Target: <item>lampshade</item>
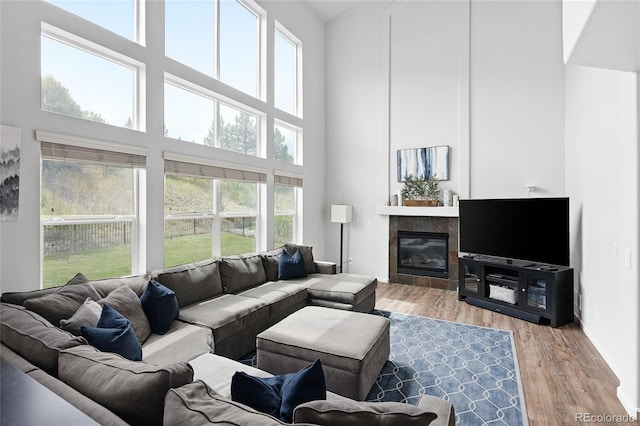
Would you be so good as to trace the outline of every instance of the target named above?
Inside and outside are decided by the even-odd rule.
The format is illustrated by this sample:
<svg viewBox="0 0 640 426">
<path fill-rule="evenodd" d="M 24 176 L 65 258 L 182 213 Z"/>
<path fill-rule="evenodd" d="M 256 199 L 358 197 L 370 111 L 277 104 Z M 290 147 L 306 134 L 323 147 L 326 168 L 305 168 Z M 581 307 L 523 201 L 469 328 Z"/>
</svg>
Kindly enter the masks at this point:
<svg viewBox="0 0 640 426">
<path fill-rule="evenodd" d="M 331 222 L 338 223 L 350 223 L 352 220 L 352 205 L 331 205 Z"/>
</svg>

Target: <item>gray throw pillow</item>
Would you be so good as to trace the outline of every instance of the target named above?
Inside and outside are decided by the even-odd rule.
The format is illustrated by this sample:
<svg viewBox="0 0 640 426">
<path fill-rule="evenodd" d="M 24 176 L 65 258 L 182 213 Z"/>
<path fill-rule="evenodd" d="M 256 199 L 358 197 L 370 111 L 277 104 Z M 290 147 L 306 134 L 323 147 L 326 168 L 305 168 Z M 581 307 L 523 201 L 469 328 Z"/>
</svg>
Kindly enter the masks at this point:
<svg viewBox="0 0 640 426">
<path fill-rule="evenodd" d="M 130 361 L 116 354 L 100 351 L 88 345 L 61 351 L 59 361 L 59 378 L 86 396 L 109 409 L 132 425 L 162 425 L 165 395 L 171 388 L 183 386 L 193 381 L 193 371 L 188 363 L 183 362 L 158 366 L 138 361 Z"/>
<path fill-rule="evenodd" d="M 150 274 L 142 274 L 133 276 L 103 279 L 90 281 L 90 283 L 96 290 L 101 297 L 105 297 L 114 290 L 123 285 L 127 285 L 139 296 L 141 296 L 150 280 L 151 276 Z"/>
<path fill-rule="evenodd" d="M 220 264 L 220 271 L 223 287 L 226 293 L 237 293 L 243 290 L 257 286 L 266 282 L 266 277 L 261 256 L 257 254 L 246 256 L 242 255 L 222 257 Z"/>
<path fill-rule="evenodd" d="M 60 321 L 60 327 L 65 330 L 77 336 L 81 336 L 81 326 L 96 327 L 102 312 L 102 306 L 90 298 L 87 298 L 78 310 L 68 319 L 64 319 Z"/>
<path fill-rule="evenodd" d="M 59 351 L 79 345 L 86 345 L 86 341 L 54 326 L 41 316 L 20 306 L 2 303 L 0 307 L 0 335 L 4 344 L 28 361 L 52 375 L 57 376 Z"/>
<path fill-rule="evenodd" d="M 427 425 L 437 418 L 436 414 L 409 404 L 394 402 L 363 402 L 344 398 L 337 400 L 317 400 L 298 405 L 294 411 L 294 423 L 304 422 L 317 424 L 325 426 L 359 426 L 363 425 L 372 426 L 423 426 Z"/>
<path fill-rule="evenodd" d="M 293 244 L 285 244 L 284 249 L 290 256 L 294 255 L 296 251 L 300 251 L 303 257 L 305 266 L 305 270 L 307 274 L 312 274 L 316 272 L 315 263 L 312 251 L 313 247 L 309 246 L 305 246 Z"/>
<path fill-rule="evenodd" d="M 100 300 L 99 295 L 82 274 L 77 274 L 74 278 L 53 293 L 41 297 L 29 299 L 23 303 L 26 308 L 35 312 L 42 316 L 55 326 L 59 326 L 61 320 L 70 318 L 84 302 L 88 298 L 95 300 Z"/>
<path fill-rule="evenodd" d="M 284 249 L 282 247 L 266 252 L 261 255 L 267 281 L 278 281 L 278 263 L 280 256 Z"/>
<path fill-rule="evenodd" d="M 196 425 L 217 424 L 264 426 L 278 426 L 286 424 L 267 414 L 261 413 L 242 404 L 232 401 L 217 394 L 202 381 L 198 380 L 190 384 L 174 389 L 169 390 L 165 399 L 164 425 Z"/>
<path fill-rule="evenodd" d="M 140 344 L 144 343 L 151 333 L 150 323 L 144 312 L 140 299 L 132 289 L 126 285 L 122 285 L 113 291 L 106 297 L 97 302 L 102 306 L 106 303 L 130 321 L 133 329 Z"/>
<path fill-rule="evenodd" d="M 223 292 L 219 262 L 216 258 L 203 261 L 187 264 L 152 272 L 152 277 L 160 283 L 175 292 L 178 303 L 180 308 L 217 296 Z"/>
</svg>

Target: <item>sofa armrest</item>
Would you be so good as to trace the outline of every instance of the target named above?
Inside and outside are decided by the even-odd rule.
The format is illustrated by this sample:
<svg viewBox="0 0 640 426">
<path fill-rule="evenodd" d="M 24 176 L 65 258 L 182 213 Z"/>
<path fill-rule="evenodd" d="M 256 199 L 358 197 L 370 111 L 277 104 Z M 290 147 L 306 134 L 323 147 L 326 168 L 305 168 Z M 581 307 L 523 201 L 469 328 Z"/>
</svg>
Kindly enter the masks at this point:
<svg viewBox="0 0 640 426">
<path fill-rule="evenodd" d="M 346 398 L 339 399 L 311 401 L 297 406 L 294 411 L 294 423 L 308 423 L 326 426 L 357 426 L 361 425 L 374 426 L 388 426 L 392 425 L 415 426 L 440 425 L 440 422 L 436 423 L 437 415 L 428 410 L 405 403 L 393 402 L 369 402 L 357 401 Z"/>
<path fill-rule="evenodd" d="M 316 273 L 327 274 L 336 274 L 337 272 L 337 264 L 333 262 L 321 261 L 314 261 L 316 272 Z"/>
<path fill-rule="evenodd" d="M 423 395 L 418 402 L 417 407 L 428 411 L 434 413 L 438 416 L 435 421 L 431 423 L 431 426 L 456 426 L 455 411 L 453 405 L 443 399 L 433 396 L 427 395 Z"/>
</svg>

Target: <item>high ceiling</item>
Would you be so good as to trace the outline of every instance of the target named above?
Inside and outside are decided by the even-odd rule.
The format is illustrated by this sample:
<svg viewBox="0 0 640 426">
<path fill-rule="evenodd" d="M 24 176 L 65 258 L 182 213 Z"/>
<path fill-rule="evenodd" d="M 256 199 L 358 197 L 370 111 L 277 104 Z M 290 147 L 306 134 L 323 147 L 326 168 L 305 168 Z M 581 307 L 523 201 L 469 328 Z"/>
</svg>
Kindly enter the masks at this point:
<svg viewBox="0 0 640 426">
<path fill-rule="evenodd" d="M 318 15 L 322 19 L 326 22 L 330 21 L 356 4 L 358 0 L 305 0 L 309 5 Z"/>
</svg>

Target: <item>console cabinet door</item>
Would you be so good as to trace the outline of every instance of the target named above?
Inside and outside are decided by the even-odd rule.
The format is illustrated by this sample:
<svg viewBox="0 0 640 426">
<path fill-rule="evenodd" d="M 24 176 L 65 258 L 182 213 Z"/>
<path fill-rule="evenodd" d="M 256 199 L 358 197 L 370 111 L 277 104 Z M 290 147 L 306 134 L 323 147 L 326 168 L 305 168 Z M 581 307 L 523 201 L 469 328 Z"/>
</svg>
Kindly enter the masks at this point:
<svg viewBox="0 0 640 426">
<path fill-rule="evenodd" d="M 522 302 L 527 309 L 533 311 L 538 311 L 548 312 L 551 305 L 551 294 L 550 290 L 553 286 L 553 279 L 546 275 L 524 273 L 524 285 L 521 289 L 524 294 Z"/>
<path fill-rule="evenodd" d="M 467 296 L 474 297 L 484 297 L 483 265 L 475 261 L 463 259 L 459 259 L 459 278 L 459 300 Z"/>
</svg>

